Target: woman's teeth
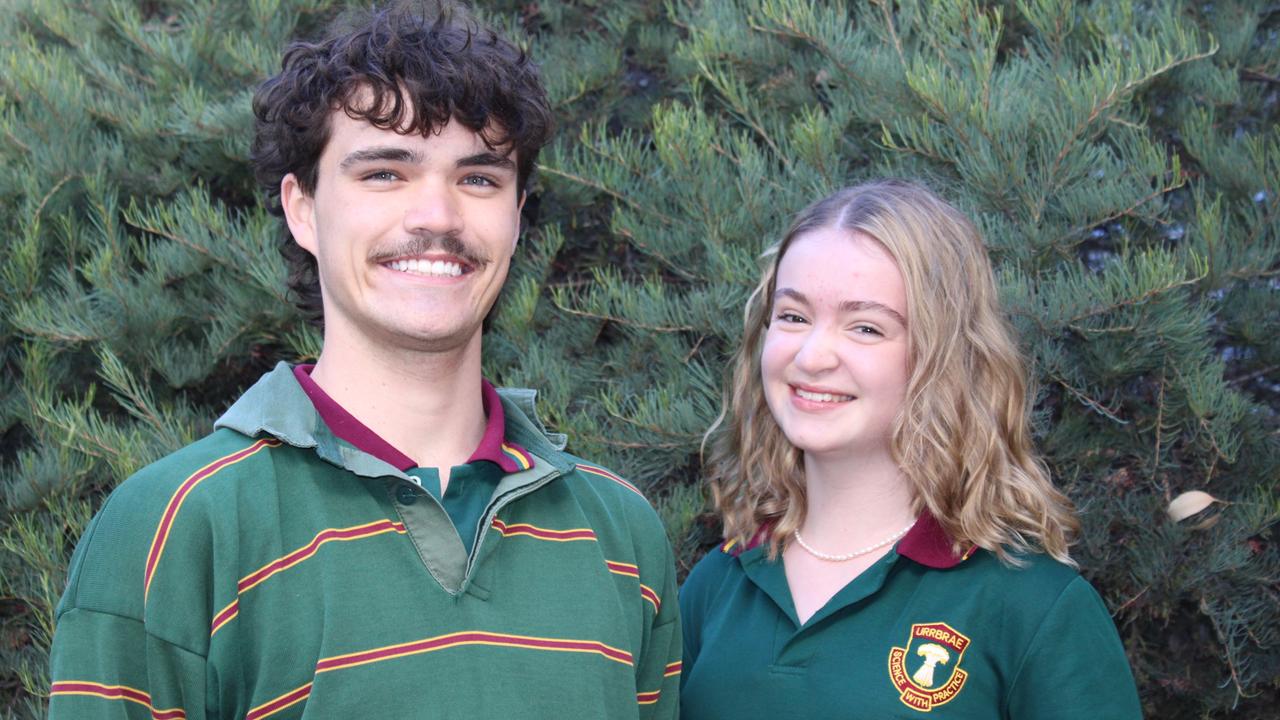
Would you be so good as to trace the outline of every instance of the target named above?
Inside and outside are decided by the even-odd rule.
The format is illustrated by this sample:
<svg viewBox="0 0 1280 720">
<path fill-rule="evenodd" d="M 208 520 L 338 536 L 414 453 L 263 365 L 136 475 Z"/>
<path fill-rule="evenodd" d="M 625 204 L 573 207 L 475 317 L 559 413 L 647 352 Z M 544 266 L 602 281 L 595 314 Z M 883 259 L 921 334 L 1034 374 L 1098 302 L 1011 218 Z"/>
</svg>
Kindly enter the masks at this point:
<svg viewBox="0 0 1280 720">
<path fill-rule="evenodd" d="M 803 399 L 814 402 L 840 402 L 852 400 L 852 396 L 827 393 L 816 393 L 796 388 L 795 391 L 798 396 Z"/>
</svg>

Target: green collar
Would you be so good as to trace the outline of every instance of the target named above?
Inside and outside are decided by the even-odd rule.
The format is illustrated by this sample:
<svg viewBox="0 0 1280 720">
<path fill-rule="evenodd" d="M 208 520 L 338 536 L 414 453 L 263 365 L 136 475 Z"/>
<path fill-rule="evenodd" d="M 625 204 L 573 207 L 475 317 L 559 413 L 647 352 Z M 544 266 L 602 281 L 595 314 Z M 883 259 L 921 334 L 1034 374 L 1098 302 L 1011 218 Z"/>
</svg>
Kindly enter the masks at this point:
<svg viewBox="0 0 1280 720">
<path fill-rule="evenodd" d="M 311 401 L 298 383 L 289 364 L 282 361 L 250 387 L 215 423 L 215 428 L 228 428 L 250 437 L 267 434 L 295 447 L 307 449 L 314 448 L 318 456 L 355 474 L 368 477 L 394 476 L 408 478 L 402 472 L 386 462 L 361 451 L 335 436 L 324 424 Z M 535 409 L 536 390 L 521 388 L 497 390 L 503 402 L 506 435 L 543 461 L 560 472 L 565 473 L 573 468 L 574 462 L 562 452 L 567 440 L 563 434 L 548 432 L 537 417 Z"/>
</svg>

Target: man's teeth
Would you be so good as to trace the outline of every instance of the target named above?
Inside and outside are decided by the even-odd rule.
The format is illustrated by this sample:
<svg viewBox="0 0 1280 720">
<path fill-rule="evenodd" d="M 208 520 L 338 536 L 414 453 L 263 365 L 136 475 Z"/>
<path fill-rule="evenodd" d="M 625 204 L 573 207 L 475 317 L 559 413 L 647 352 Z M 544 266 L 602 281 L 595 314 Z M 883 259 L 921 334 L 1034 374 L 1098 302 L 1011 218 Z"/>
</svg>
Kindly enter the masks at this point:
<svg viewBox="0 0 1280 720">
<path fill-rule="evenodd" d="M 818 402 L 839 402 L 850 401 L 854 397 L 847 395 L 839 395 L 828 393 L 816 393 L 796 388 L 795 392 L 801 398 L 809 401 Z"/>
<path fill-rule="evenodd" d="M 462 268 L 460 264 L 451 262 L 410 259 L 394 261 L 388 264 L 393 270 L 425 275 L 446 276 L 458 276 L 462 274 Z"/>
</svg>

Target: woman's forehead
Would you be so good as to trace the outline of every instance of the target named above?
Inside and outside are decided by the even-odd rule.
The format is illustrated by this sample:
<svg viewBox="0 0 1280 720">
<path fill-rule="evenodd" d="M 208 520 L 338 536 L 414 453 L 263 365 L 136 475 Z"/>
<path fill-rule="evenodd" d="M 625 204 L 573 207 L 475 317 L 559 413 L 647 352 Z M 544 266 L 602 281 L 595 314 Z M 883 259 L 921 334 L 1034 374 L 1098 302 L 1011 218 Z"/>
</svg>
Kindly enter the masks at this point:
<svg viewBox="0 0 1280 720">
<path fill-rule="evenodd" d="M 779 262 L 775 285 L 774 300 L 784 296 L 841 310 L 853 310 L 881 305 L 905 318 L 907 309 L 904 281 L 896 262 L 882 244 L 865 234 L 837 228 L 825 228 L 808 232 L 795 238 Z"/>
</svg>

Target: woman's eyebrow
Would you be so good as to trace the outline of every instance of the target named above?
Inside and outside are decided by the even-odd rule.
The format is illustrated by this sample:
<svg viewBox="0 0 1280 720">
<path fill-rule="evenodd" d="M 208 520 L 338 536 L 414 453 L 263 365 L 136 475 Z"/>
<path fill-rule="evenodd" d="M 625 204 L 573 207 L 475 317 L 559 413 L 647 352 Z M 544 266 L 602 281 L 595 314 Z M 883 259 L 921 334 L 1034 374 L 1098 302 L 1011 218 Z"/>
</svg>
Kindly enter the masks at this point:
<svg viewBox="0 0 1280 720">
<path fill-rule="evenodd" d="M 839 303 L 838 310 L 843 313 L 851 312 L 874 311 L 888 315 L 905 328 L 907 324 L 906 320 L 901 314 L 892 308 L 879 302 L 859 300 L 846 300 Z M 773 297 L 774 303 L 783 298 L 789 298 L 803 305 L 810 306 L 812 302 L 801 292 L 791 288 L 779 288 L 774 293 Z"/>
<path fill-rule="evenodd" d="M 807 297 L 800 291 L 790 288 L 780 288 L 775 291 L 772 299 L 775 302 L 783 298 L 789 298 L 808 306 L 810 303 Z"/>
<path fill-rule="evenodd" d="M 872 301 L 851 300 L 847 300 L 840 303 L 839 310 L 843 312 L 877 311 L 888 315 L 904 327 L 907 325 L 906 320 L 902 315 L 892 308 L 884 304 Z"/>
</svg>

